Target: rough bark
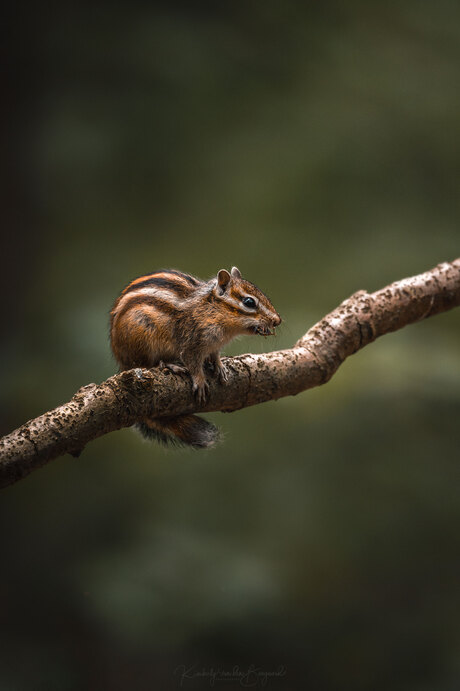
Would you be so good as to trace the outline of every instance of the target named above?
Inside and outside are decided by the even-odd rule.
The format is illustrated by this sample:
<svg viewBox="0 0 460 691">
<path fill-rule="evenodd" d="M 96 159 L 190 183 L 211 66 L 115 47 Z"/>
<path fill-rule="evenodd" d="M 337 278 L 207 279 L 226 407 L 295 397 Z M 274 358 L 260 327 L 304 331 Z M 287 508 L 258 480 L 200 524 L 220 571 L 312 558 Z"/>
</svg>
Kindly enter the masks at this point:
<svg viewBox="0 0 460 691">
<path fill-rule="evenodd" d="M 192 412 L 220 411 L 228 412 L 300 392 L 327 382 L 346 358 L 380 336 L 460 305 L 460 258 L 452 262 L 441 264 L 422 274 L 398 281 L 374 293 L 359 290 L 314 326 L 290 349 L 263 354 L 248 354 L 224 360 L 230 379 L 225 386 L 211 380 L 209 397 L 205 405 L 199 407 L 193 397 L 188 376 L 173 374 L 166 370 L 134 369 L 115 375 L 98 385 L 90 384 L 81 388 L 69 402 L 30 421 L 0 440 L 0 487 L 6 486 L 22 478 L 54 458 L 67 453 L 77 456 L 89 441 L 112 431 L 130 426 L 147 415 L 160 417 Z"/>
</svg>

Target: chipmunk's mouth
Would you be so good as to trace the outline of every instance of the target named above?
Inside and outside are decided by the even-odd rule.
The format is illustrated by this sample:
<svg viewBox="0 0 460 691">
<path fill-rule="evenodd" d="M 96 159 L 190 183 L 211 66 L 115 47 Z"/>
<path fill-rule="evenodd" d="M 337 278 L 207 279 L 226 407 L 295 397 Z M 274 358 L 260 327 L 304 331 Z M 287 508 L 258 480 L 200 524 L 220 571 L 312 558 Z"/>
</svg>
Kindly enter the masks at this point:
<svg viewBox="0 0 460 691">
<path fill-rule="evenodd" d="M 271 327 L 259 325 L 260 326 L 256 326 L 254 330 L 255 334 L 260 335 L 266 336 L 275 335 L 275 327 Z"/>
</svg>

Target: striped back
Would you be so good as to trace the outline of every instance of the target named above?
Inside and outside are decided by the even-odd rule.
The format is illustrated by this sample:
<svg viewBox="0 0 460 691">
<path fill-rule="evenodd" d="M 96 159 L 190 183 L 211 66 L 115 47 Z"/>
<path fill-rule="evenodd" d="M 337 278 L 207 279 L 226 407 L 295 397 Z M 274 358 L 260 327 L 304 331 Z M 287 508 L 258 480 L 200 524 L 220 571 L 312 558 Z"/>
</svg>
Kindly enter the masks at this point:
<svg viewBox="0 0 460 691">
<path fill-rule="evenodd" d="M 137 278 L 125 287 L 115 302 L 110 315 L 112 328 L 115 318 L 119 318 L 134 306 L 142 304 L 149 304 L 165 313 L 174 314 L 180 306 L 183 300 L 188 297 L 203 283 L 191 275 L 174 270 L 162 270 L 157 272 Z"/>
</svg>

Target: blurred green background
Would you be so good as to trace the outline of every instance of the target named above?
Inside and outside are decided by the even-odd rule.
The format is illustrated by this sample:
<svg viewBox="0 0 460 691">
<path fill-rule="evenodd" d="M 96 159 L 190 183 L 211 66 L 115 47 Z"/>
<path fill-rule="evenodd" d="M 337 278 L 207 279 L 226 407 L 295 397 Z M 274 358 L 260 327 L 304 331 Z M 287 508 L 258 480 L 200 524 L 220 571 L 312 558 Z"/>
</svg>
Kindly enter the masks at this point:
<svg viewBox="0 0 460 691">
<path fill-rule="evenodd" d="M 292 345 L 312 324 L 357 289 L 375 289 L 460 255 L 460 6 L 454 2 L 264 2 L 93 3 L 11 4 L 6 17 L 3 47 L 7 81 L 2 130 L 4 175 L 1 362 L 2 434 L 70 398 L 79 386 L 104 379 L 116 371 L 108 345 L 108 312 L 118 291 L 134 277 L 161 267 L 178 268 L 205 278 L 234 263 L 269 295 L 285 320 L 276 339 L 243 338 L 226 353 L 259 352 Z M 259 669 L 270 674 L 267 689 L 452 690 L 460 686 L 459 500 L 460 312 L 455 310 L 385 337 L 348 360 L 328 385 L 302 395 L 231 414 L 209 416 L 224 430 L 225 442 L 211 452 L 167 451 L 144 442 L 130 429 L 91 442 L 79 459 L 61 458 L 1 493 L 2 565 L 0 572 L 0 691 L 209 688 L 212 679 L 197 672 Z M 241 688 L 240 682 L 216 680 L 215 688 Z M 181 665 L 193 671 L 182 679 Z"/>
</svg>

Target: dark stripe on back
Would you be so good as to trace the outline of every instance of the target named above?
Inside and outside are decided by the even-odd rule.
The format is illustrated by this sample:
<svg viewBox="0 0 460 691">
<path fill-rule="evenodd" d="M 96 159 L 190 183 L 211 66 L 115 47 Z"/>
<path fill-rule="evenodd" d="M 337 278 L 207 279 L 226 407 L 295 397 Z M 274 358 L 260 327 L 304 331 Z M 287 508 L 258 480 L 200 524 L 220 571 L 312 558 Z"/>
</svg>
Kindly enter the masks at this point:
<svg viewBox="0 0 460 691">
<path fill-rule="evenodd" d="M 168 273 L 182 277 L 182 278 L 188 282 L 191 286 L 196 287 L 202 284 L 204 282 L 188 274 L 175 270 L 164 270 L 160 273 Z"/>
<path fill-rule="evenodd" d="M 177 308 L 161 298 L 147 295 L 140 296 L 134 296 L 127 300 L 121 309 L 112 316 L 120 318 L 129 310 L 137 305 L 150 306 L 157 308 L 162 312 L 171 316 L 177 314 Z"/>
<path fill-rule="evenodd" d="M 177 281 L 172 278 L 170 279 L 159 276 L 153 275 L 140 282 L 130 284 L 124 291 L 124 295 L 142 288 L 149 287 L 165 288 L 173 292 L 179 297 L 187 297 L 191 292 L 191 288 Z"/>
</svg>

